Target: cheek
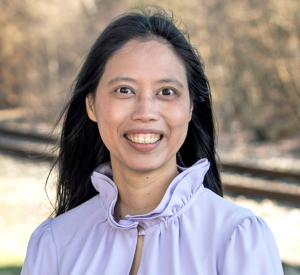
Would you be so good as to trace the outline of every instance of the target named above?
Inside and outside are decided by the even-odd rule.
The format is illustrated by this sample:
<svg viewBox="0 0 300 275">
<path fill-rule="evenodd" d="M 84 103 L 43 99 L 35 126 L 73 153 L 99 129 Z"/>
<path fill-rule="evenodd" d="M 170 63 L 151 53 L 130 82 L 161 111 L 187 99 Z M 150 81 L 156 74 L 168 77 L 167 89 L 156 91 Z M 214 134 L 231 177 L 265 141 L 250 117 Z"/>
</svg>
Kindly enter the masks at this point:
<svg viewBox="0 0 300 275">
<path fill-rule="evenodd" d="M 122 113 L 122 109 L 117 106 L 110 101 L 108 100 L 103 99 L 97 106 L 96 113 L 98 123 L 98 127 L 100 132 L 101 137 L 103 140 L 105 144 L 110 142 L 117 134 L 122 121 L 123 114 Z"/>
<path fill-rule="evenodd" d="M 168 117 L 168 121 L 170 128 L 171 131 L 173 135 L 178 141 L 185 138 L 185 137 L 187 130 L 189 121 L 190 109 L 190 105 L 188 104 L 178 104 L 178 105 L 167 109 L 166 116 Z M 173 134 L 177 133 L 176 134 L 176 135 Z"/>
</svg>

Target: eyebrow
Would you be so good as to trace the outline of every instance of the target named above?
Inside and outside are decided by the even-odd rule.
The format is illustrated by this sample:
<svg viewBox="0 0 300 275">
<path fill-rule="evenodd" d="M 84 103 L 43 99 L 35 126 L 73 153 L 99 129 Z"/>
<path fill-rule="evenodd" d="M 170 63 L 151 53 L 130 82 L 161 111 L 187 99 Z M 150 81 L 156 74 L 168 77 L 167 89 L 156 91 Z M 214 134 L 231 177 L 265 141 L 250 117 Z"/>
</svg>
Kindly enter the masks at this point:
<svg viewBox="0 0 300 275">
<path fill-rule="evenodd" d="M 163 78 L 165 79 L 161 79 L 156 82 L 162 84 L 169 83 L 173 83 L 182 88 L 184 88 L 184 85 L 179 81 L 175 79 L 171 78 Z"/>
<path fill-rule="evenodd" d="M 136 80 L 128 77 L 120 76 L 118 77 L 116 77 L 112 79 L 108 82 L 108 86 L 113 84 L 117 82 L 123 81 L 130 82 L 137 82 Z"/>
<path fill-rule="evenodd" d="M 108 82 L 108 86 L 109 86 L 117 82 L 123 81 L 127 82 L 131 82 L 135 83 L 138 81 L 134 79 L 129 77 L 121 76 L 119 76 L 112 79 Z M 182 88 L 184 88 L 184 85 L 179 81 L 175 79 L 171 78 L 164 78 L 157 81 L 155 82 L 157 83 L 164 84 L 169 83 L 173 83 Z"/>
</svg>

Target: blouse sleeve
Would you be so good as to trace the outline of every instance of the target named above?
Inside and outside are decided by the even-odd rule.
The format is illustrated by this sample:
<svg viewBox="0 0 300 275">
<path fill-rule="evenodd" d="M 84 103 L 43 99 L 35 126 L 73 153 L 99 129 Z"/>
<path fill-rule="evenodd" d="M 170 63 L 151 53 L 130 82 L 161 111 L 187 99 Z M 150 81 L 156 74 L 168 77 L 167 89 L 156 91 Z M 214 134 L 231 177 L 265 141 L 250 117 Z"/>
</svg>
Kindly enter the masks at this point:
<svg viewBox="0 0 300 275">
<path fill-rule="evenodd" d="M 249 217 L 245 219 L 236 227 L 227 243 L 226 248 L 223 269 L 221 273 L 223 275 L 283 275 L 282 265 L 277 247 L 273 235 L 271 231 L 263 219 L 253 216 L 255 217 Z"/>
<path fill-rule="evenodd" d="M 21 275 L 58 275 L 58 269 L 56 248 L 51 228 L 51 218 L 42 223 L 33 233 L 31 237 L 28 245 L 26 258 L 22 268 Z"/>
</svg>

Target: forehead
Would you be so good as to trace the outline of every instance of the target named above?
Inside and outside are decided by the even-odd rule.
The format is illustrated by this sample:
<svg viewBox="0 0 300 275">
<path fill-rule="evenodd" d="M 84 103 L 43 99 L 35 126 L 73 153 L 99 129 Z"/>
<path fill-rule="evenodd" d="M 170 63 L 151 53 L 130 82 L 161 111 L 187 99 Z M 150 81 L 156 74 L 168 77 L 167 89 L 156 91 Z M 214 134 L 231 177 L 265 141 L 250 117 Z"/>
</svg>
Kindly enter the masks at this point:
<svg viewBox="0 0 300 275">
<path fill-rule="evenodd" d="M 158 78 L 173 77 L 178 78 L 187 85 L 186 71 L 185 66 L 183 61 L 170 46 L 163 43 L 157 39 L 154 40 L 142 41 L 134 39 L 125 44 L 122 48 L 112 55 L 107 62 L 105 68 L 102 78 L 113 77 L 119 76 L 117 74 L 140 78 L 147 77 L 149 81 L 150 79 Z"/>
</svg>

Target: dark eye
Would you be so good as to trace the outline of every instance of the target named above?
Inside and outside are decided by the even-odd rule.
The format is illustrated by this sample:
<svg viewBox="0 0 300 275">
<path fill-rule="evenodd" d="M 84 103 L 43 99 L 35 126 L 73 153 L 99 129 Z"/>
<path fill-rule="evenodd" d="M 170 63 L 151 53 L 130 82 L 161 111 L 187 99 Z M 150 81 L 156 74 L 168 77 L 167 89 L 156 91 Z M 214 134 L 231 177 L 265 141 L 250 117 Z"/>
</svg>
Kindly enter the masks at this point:
<svg viewBox="0 0 300 275">
<path fill-rule="evenodd" d="M 123 94 L 132 94 L 133 93 L 129 88 L 125 87 L 122 87 L 118 89 L 115 91 Z"/>
<path fill-rule="evenodd" d="M 157 94 L 164 95 L 172 95 L 176 93 L 172 90 L 173 89 L 168 88 L 166 88 L 162 90 Z"/>
</svg>

